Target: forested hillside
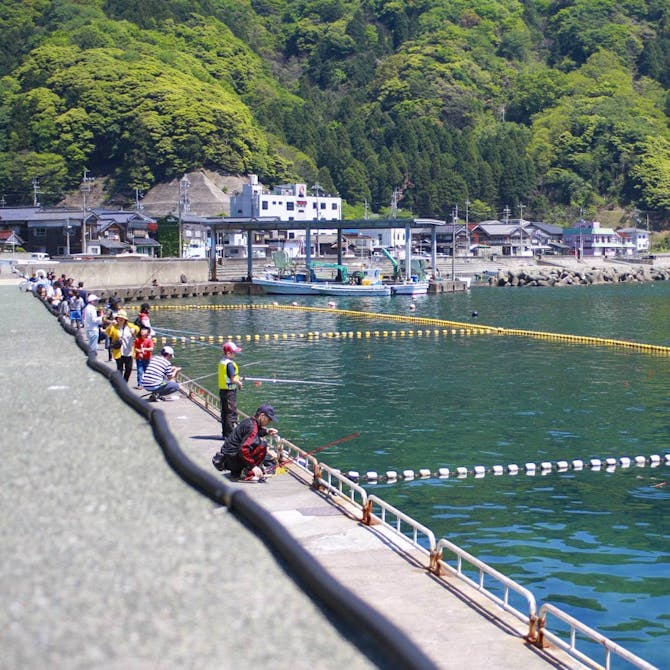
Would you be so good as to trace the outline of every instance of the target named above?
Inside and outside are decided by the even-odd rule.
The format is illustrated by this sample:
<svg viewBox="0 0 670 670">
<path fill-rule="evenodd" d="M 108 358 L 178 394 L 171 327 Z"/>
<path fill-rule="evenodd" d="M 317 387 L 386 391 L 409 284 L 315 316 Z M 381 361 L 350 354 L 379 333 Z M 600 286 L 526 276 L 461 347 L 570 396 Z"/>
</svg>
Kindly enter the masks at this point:
<svg viewBox="0 0 670 670">
<path fill-rule="evenodd" d="M 472 220 L 502 216 L 504 207 L 514 216 L 566 222 L 581 211 L 593 215 L 599 207 L 620 206 L 649 213 L 658 227 L 670 213 L 670 133 L 668 125 L 670 74 L 670 0 L 182 0 L 0 0 L 0 193 L 8 204 L 31 203 L 33 179 L 38 179 L 43 204 L 55 203 L 79 184 L 85 169 L 95 176 L 110 176 L 112 191 L 127 196 L 200 167 L 238 175 L 255 171 L 266 185 L 299 180 L 341 193 L 351 214 L 388 209 L 395 190 L 400 207 L 418 216 L 447 218 L 454 207 L 466 208 Z"/>
</svg>

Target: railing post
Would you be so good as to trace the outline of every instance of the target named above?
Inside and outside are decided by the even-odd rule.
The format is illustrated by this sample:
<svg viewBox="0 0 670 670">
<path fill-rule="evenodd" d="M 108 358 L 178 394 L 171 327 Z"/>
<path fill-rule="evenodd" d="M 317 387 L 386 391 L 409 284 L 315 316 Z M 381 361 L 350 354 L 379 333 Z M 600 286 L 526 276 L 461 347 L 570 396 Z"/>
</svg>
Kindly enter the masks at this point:
<svg viewBox="0 0 670 670">
<path fill-rule="evenodd" d="M 429 571 L 437 576 L 441 576 L 442 571 L 441 564 L 441 550 L 436 549 L 430 551 Z"/>
<path fill-rule="evenodd" d="M 546 615 L 538 617 L 537 622 L 537 635 L 535 640 L 535 644 L 539 649 L 544 649 L 546 645 L 544 632 L 546 625 Z"/>
<path fill-rule="evenodd" d="M 368 499 L 365 503 L 362 508 L 362 517 L 361 522 L 365 525 L 369 526 L 372 525 L 372 501 Z"/>
<path fill-rule="evenodd" d="M 529 643 L 539 646 L 538 642 L 539 634 L 538 636 L 539 620 L 536 615 L 531 615 L 529 619 L 529 630 L 526 638 Z"/>
<path fill-rule="evenodd" d="M 314 466 L 313 474 L 313 478 L 312 483 L 310 487 L 316 490 L 320 490 L 322 488 L 320 480 L 321 476 L 321 469 L 320 465 L 317 461 Z"/>
</svg>

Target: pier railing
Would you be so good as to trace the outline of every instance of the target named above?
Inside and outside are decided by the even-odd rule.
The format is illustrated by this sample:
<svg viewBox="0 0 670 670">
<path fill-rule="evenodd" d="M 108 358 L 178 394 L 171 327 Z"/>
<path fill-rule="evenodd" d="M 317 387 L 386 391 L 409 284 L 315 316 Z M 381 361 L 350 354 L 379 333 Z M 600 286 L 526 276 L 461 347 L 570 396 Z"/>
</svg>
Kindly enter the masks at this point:
<svg viewBox="0 0 670 670">
<path fill-rule="evenodd" d="M 592 668 L 610 670 L 613 654 L 624 660 L 632 666 L 644 670 L 657 670 L 657 668 L 634 654 L 558 608 L 550 604 L 543 604 L 540 609 L 538 625 L 538 637 L 537 646 L 542 647 L 546 646 L 550 643 L 562 649 L 586 665 Z M 577 649 L 577 633 L 580 633 L 587 638 L 601 646 L 605 655 L 604 664 L 599 664 L 584 652 Z M 547 617 L 549 613 L 568 626 L 568 642 L 556 633 L 549 631 L 547 627 Z"/>
<path fill-rule="evenodd" d="M 428 560 L 427 569 L 439 576 L 444 569 L 475 589 L 499 607 L 529 626 L 528 641 L 541 648 L 552 643 L 590 668 L 610 670 L 612 656 L 616 655 L 634 667 L 643 670 L 657 670 L 652 665 L 551 604 L 543 604 L 538 613 L 536 599 L 530 591 L 445 538 L 437 540 L 431 530 L 377 496 L 368 494 L 367 490 L 337 469 L 322 463 L 309 452 L 302 449 L 283 437 L 269 439 L 271 446 L 277 451 L 279 464 L 290 462 L 312 475 L 312 487 L 347 500 L 361 511 L 361 520 L 367 524 L 377 522 L 424 554 Z M 176 377 L 183 393 L 210 414 L 218 419 L 220 415 L 220 402 L 219 397 L 181 374 Z M 600 664 L 585 652 L 577 648 L 577 633 L 603 648 L 605 656 L 604 664 Z M 567 627 L 563 634 L 549 630 L 547 621 L 549 614 Z M 526 602 L 526 612 L 521 611 L 510 602 L 513 593 Z M 455 566 L 443 557 L 449 551 L 455 559 Z M 469 576 L 467 565 L 478 575 L 476 580 Z M 486 582 L 487 577 L 498 585 L 490 588 Z M 502 597 L 493 590 L 502 591 Z"/>
</svg>

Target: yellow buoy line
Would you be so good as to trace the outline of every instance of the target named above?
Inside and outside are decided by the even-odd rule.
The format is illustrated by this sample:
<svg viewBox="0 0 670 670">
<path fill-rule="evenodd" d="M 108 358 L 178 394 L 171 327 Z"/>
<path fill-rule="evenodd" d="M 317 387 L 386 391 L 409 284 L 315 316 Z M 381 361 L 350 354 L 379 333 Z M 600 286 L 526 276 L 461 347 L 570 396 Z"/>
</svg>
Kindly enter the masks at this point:
<svg viewBox="0 0 670 670">
<path fill-rule="evenodd" d="M 419 336 L 493 334 L 497 335 L 526 337 L 594 346 L 604 346 L 631 349 L 651 354 L 670 355 L 670 347 L 616 339 L 517 329 L 512 329 L 417 316 L 344 310 L 331 307 L 312 307 L 297 305 L 282 305 L 271 303 L 260 303 L 256 304 L 214 305 L 160 305 L 154 310 L 274 310 L 330 313 L 367 320 L 380 320 L 428 326 L 433 329 L 400 330 L 330 331 L 326 332 L 312 331 L 305 333 L 282 333 L 266 334 L 220 336 L 162 337 L 161 342 L 183 343 L 201 341 L 221 342 L 228 338 L 243 341 L 265 341 L 298 339 L 315 340 L 323 338 L 364 339 L 375 337 L 408 337 Z"/>
<path fill-rule="evenodd" d="M 582 471 L 586 469 L 593 471 L 613 472 L 618 467 L 624 469 L 632 467 L 658 467 L 662 465 L 670 465 L 670 452 L 662 455 L 654 454 L 649 456 L 639 455 L 632 458 L 625 456 L 617 458 L 611 457 L 603 459 L 595 458 L 587 459 L 560 460 L 555 462 L 547 461 L 539 463 L 530 462 L 520 465 L 513 463 L 505 465 L 462 467 L 451 468 L 443 467 L 434 472 L 428 468 L 406 469 L 401 471 L 389 470 L 381 474 L 375 471 L 369 471 L 362 474 L 358 471 L 351 470 L 344 473 L 352 481 L 364 481 L 371 484 L 379 482 L 394 483 L 401 481 L 436 478 L 441 479 L 465 479 L 471 476 L 477 479 L 490 475 L 498 476 L 505 475 L 513 476 L 523 473 L 527 476 L 547 475 L 553 472 Z M 665 486 L 667 482 L 660 482 L 657 487 Z"/>
</svg>

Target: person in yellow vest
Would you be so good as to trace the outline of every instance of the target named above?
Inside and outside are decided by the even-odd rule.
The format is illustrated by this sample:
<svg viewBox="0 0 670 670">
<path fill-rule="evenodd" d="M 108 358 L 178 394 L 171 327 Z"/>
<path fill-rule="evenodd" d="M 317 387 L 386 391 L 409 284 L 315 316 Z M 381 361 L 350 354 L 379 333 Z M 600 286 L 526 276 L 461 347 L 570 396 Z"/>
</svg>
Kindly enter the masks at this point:
<svg viewBox="0 0 670 670">
<path fill-rule="evenodd" d="M 240 353 L 242 349 L 232 341 L 228 341 L 222 347 L 224 355 L 218 366 L 218 377 L 219 393 L 221 404 L 221 419 L 223 440 L 232 433 L 238 421 L 237 398 L 237 390 L 243 388 L 243 382 L 239 374 L 239 368 L 234 359 L 236 354 Z"/>
</svg>

